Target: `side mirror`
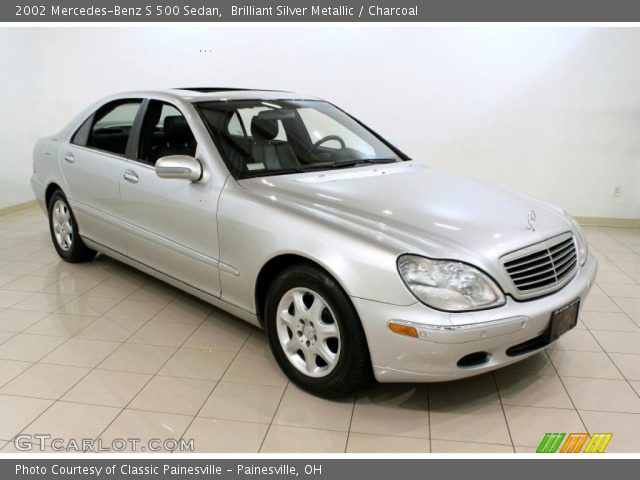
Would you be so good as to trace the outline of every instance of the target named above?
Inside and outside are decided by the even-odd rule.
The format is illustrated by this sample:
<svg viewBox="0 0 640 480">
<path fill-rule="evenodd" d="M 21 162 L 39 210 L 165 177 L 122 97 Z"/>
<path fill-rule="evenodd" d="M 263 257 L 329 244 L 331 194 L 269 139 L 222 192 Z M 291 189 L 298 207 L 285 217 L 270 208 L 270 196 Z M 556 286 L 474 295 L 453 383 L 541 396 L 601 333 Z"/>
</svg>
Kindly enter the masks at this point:
<svg viewBox="0 0 640 480">
<path fill-rule="evenodd" d="M 203 169 L 201 163 L 196 158 L 185 155 L 172 155 L 159 158 L 155 164 L 155 171 L 158 177 L 164 178 L 181 179 L 186 179 L 192 181 L 196 181 L 201 179 L 203 175 Z"/>
</svg>

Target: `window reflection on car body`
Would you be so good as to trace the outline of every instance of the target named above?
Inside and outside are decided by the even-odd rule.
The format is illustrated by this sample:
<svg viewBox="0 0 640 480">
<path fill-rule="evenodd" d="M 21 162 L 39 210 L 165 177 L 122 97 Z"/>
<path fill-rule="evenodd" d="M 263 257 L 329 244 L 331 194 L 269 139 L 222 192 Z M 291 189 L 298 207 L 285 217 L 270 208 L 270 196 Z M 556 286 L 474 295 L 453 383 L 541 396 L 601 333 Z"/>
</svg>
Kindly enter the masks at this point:
<svg viewBox="0 0 640 480">
<path fill-rule="evenodd" d="M 249 178 L 263 176 L 282 175 L 286 174 L 303 173 L 319 170 L 327 170 L 352 167 L 360 165 L 382 164 L 395 163 L 399 160 L 388 158 L 373 158 L 369 159 L 358 159 L 336 162 L 323 162 L 294 168 L 286 169 L 251 171 L 243 176 L 243 178 Z"/>
</svg>

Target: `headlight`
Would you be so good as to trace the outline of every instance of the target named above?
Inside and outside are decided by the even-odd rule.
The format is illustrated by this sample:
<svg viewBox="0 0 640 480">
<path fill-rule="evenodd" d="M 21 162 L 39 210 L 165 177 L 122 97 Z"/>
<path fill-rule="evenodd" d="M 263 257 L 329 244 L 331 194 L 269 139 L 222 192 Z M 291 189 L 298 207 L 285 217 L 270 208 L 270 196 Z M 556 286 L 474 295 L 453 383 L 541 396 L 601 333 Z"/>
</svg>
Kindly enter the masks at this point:
<svg viewBox="0 0 640 480">
<path fill-rule="evenodd" d="M 485 309 L 499 306 L 505 304 L 505 296 L 493 280 L 476 268 L 462 262 L 443 260 L 434 260 L 419 256 L 406 254 L 399 257 L 398 262 L 398 269 L 401 276 L 407 286 L 420 301 L 428 306 L 441 310 L 450 311 L 463 311 Z"/>
<path fill-rule="evenodd" d="M 589 253 L 588 244 L 585 237 L 581 227 L 570 215 L 565 212 L 565 214 L 570 221 L 576 242 L 578 253 L 578 258 L 581 267 L 586 263 Z"/>
</svg>

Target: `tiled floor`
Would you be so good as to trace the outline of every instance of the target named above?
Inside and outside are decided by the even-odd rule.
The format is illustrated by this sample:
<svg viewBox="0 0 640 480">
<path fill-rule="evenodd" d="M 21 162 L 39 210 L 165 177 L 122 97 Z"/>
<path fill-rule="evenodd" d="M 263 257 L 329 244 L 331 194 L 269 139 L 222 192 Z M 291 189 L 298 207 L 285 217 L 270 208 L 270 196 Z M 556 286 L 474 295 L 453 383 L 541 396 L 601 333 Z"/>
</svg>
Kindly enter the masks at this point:
<svg viewBox="0 0 640 480">
<path fill-rule="evenodd" d="M 579 326 L 546 351 L 502 371 L 453 383 L 424 385 L 374 385 L 352 397 L 333 402 L 316 398 L 293 387 L 276 367 L 261 332 L 181 292 L 103 256 L 88 264 L 72 265 L 59 261 L 50 243 L 44 215 L 35 209 L 0 218 L 0 445 L 5 453 L 16 449 L 11 441 L 20 433 L 47 433 L 63 439 L 102 438 L 104 446 L 118 438 L 151 438 L 194 439 L 195 449 L 206 452 L 532 452 L 545 432 L 614 432 L 608 452 L 640 452 L 640 229 L 586 228 L 593 251 L 601 262 L 596 286 L 586 303 Z"/>
</svg>

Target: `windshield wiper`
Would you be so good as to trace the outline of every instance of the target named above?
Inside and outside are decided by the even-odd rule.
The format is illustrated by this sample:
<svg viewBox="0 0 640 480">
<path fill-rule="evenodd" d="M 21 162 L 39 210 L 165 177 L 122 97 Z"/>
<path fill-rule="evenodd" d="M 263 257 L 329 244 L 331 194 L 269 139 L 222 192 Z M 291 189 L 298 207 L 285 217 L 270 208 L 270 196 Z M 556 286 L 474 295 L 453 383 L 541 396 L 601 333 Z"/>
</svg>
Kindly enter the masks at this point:
<svg viewBox="0 0 640 480">
<path fill-rule="evenodd" d="M 306 171 L 321 169 L 332 169 L 352 167 L 357 165 L 372 164 L 384 164 L 396 162 L 396 159 L 390 158 L 365 158 L 363 159 L 355 159 L 342 161 L 328 162 L 323 162 L 306 165 L 302 168 Z"/>
<path fill-rule="evenodd" d="M 334 162 L 330 165 L 334 168 L 350 167 L 362 164 L 381 164 L 394 163 L 397 161 L 392 158 L 367 158 L 363 159 L 356 159 L 344 161 L 340 161 Z"/>
</svg>

